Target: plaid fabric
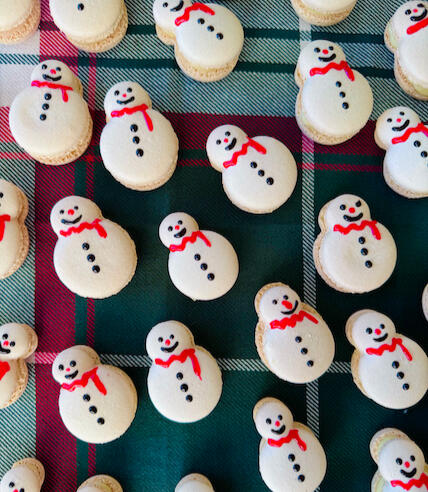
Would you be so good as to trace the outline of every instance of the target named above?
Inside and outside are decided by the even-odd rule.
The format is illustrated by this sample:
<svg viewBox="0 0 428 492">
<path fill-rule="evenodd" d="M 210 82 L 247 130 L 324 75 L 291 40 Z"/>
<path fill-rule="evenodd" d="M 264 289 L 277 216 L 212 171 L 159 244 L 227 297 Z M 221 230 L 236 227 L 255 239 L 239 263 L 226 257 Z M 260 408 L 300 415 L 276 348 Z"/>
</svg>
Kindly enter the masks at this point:
<svg viewBox="0 0 428 492">
<path fill-rule="evenodd" d="M 96 473 L 109 473 L 119 479 L 127 492 L 170 492 L 183 474 L 200 471 L 210 477 L 217 491 L 266 491 L 258 472 L 258 436 L 252 421 L 252 407 L 263 396 L 276 396 L 288 404 L 297 421 L 305 422 L 319 435 L 328 455 L 328 470 L 321 492 L 367 492 L 375 468 L 368 451 L 369 438 L 380 428 L 395 425 L 411 435 L 428 451 L 427 400 L 406 412 L 385 410 L 362 395 L 352 382 L 349 365 L 352 350 L 343 333 L 347 317 L 359 308 L 374 308 L 391 316 L 399 329 L 427 347 L 426 326 L 419 301 L 427 276 L 427 201 L 403 199 L 388 188 L 381 175 L 383 154 L 373 141 L 374 120 L 388 107 L 399 104 L 412 106 L 426 122 L 428 118 L 428 105 L 405 96 L 393 78 L 393 57 L 383 45 L 383 27 L 402 0 L 370 2 L 360 0 L 353 14 L 344 23 L 328 28 L 317 28 L 298 21 L 288 1 L 224 1 L 242 20 L 246 34 L 245 46 L 236 70 L 223 81 L 206 85 L 189 80 L 177 68 L 171 48 L 163 45 L 155 35 L 149 0 L 127 0 L 130 24 L 126 39 L 116 48 L 100 56 L 79 52 L 56 30 L 49 13 L 47 0 L 42 0 L 41 31 L 28 42 L 14 47 L 0 47 L 0 175 L 23 188 L 30 200 L 29 226 L 31 247 L 28 259 L 16 274 L 0 283 L 0 323 L 17 320 L 35 326 L 41 341 L 30 369 L 30 381 L 25 395 L 13 406 L 0 412 L 0 471 L 2 475 L 14 461 L 27 456 L 37 456 L 47 469 L 44 491 L 73 492 L 86 477 Z M 60 283 L 53 269 L 52 254 L 56 239 L 49 223 L 50 209 L 57 200 L 72 193 L 93 198 L 106 216 L 125 227 L 137 243 L 139 265 L 133 282 L 117 296 L 99 302 L 74 296 Z M 14 96 L 28 85 L 31 70 L 39 61 L 56 56 L 70 65 L 83 82 L 95 124 L 94 140 L 85 155 L 73 164 L 57 168 L 36 164 L 14 144 L 8 126 L 8 109 Z M 99 135 L 104 124 L 103 97 L 110 86 L 124 78 L 139 81 L 152 96 L 154 107 L 169 117 L 180 138 L 180 161 L 173 178 L 161 189 L 146 193 L 133 192 L 119 185 L 103 167 L 99 152 Z M 294 104 L 297 93 L 292 74 L 301 46 L 318 37 L 341 43 L 351 65 L 368 77 L 376 98 L 373 118 L 357 137 L 335 148 L 315 145 L 300 133 L 294 118 Z M 398 245 L 398 264 L 392 277 L 383 288 L 366 295 L 346 295 L 331 290 L 316 274 L 312 258 L 312 244 L 318 232 L 317 215 L 322 205 L 337 194 L 353 192 L 368 200 L 373 217 L 389 227 Z M 50 365 L 56 353 L 78 342 L 92 345 L 104 360 L 123 367 L 135 381 L 139 395 L 139 409 L 134 423 L 124 437 L 108 445 L 95 446 L 76 441 L 64 428 L 57 409 L 59 388 L 50 375 Z M 254 345 L 255 313 L 252 302 L 260 286 L 272 281 L 286 281 L 325 317 L 337 340 L 336 360 L 326 375 L 308 385 L 286 384 L 267 371 L 259 360 Z M 145 355 L 145 338 L 152 325 L 166 319 L 177 319 L 190 326 L 198 343 L 208 348 L 219 360 L 224 375 L 224 392 L 219 405 L 209 417 L 192 425 L 175 424 L 158 415 L 148 398 L 146 387 L 148 359 Z M 288 203 L 271 215 L 257 216 L 244 213 L 231 204 L 222 190 L 220 174 L 210 168 L 204 150 L 207 136 L 215 126 L 225 123 L 239 124 L 250 136 L 265 134 L 281 139 L 292 151 L 299 166 L 299 182 Z M 158 240 L 157 227 L 166 214 L 178 210 L 190 212 L 203 228 L 216 230 L 230 239 L 239 254 L 241 273 L 233 290 L 218 301 L 193 303 L 173 287 L 167 274 L 167 251 Z"/>
</svg>

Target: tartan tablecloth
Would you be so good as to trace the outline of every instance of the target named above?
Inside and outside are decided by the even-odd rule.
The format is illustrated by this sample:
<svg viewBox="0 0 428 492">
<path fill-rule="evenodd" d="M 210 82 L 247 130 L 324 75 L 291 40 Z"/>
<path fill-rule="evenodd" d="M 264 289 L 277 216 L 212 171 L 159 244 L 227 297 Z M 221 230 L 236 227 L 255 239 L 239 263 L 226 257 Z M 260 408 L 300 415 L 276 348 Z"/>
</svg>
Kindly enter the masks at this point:
<svg viewBox="0 0 428 492">
<path fill-rule="evenodd" d="M 0 471 L 2 475 L 15 460 L 34 455 L 45 464 L 47 476 L 43 491 L 73 492 L 88 475 L 107 472 L 120 480 L 126 492 L 171 492 L 182 475 L 198 471 L 210 477 L 217 491 L 266 491 L 258 471 L 258 436 L 252 421 L 252 407 L 263 396 L 276 396 L 288 404 L 297 421 L 306 422 L 319 436 L 328 456 L 328 469 L 321 492 L 366 492 L 375 469 L 367 448 L 372 434 L 384 426 L 397 426 L 415 439 L 428 453 L 427 398 L 407 412 L 385 410 L 362 395 L 352 382 L 349 366 L 352 348 L 345 338 L 344 327 L 348 315 L 361 308 L 374 308 L 391 316 L 399 330 L 428 348 L 426 325 L 419 300 L 427 279 L 428 200 L 405 200 L 387 187 L 381 175 L 383 154 L 373 141 L 374 120 L 388 107 L 400 104 L 412 106 L 425 122 L 428 118 L 428 104 L 411 99 L 401 91 L 393 77 L 393 57 L 383 44 L 383 28 L 401 1 L 361 0 L 350 17 L 335 27 L 319 28 L 300 23 L 288 0 L 223 1 L 243 22 L 246 38 L 243 52 L 234 73 L 218 83 L 203 84 L 187 79 L 178 69 L 171 50 L 156 38 L 149 0 L 127 0 L 130 24 L 127 36 L 118 47 L 98 56 L 77 51 L 57 30 L 50 17 L 47 0 L 42 0 L 41 31 L 25 44 L 0 48 L 0 177 L 9 179 L 24 189 L 30 201 L 30 253 L 22 269 L 0 284 L 0 322 L 19 321 L 35 326 L 40 339 L 25 395 L 14 406 L 0 412 Z M 139 261 L 135 279 L 118 295 L 100 302 L 75 296 L 60 283 L 53 269 L 52 256 L 56 238 L 49 224 L 49 211 L 56 201 L 68 194 L 83 195 L 95 200 L 106 216 L 125 227 L 136 242 Z M 30 70 L 42 59 L 57 57 L 70 65 L 83 82 L 96 129 L 90 148 L 76 163 L 55 168 L 36 163 L 16 146 L 8 128 L 8 109 L 15 95 L 29 85 Z M 103 98 L 110 85 L 124 79 L 138 80 L 151 95 L 154 106 L 170 119 L 180 139 L 179 165 L 171 180 L 159 190 L 145 193 L 131 191 L 118 184 L 103 167 L 99 152 L 99 136 L 104 124 Z M 351 141 L 335 147 L 316 146 L 300 133 L 293 116 L 297 89 L 292 76 L 301 46 L 312 39 L 326 38 L 342 44 L 350 64 L 368 77 L 375 97 L 374 113 L 366 128 Z M 369 202 L 373 217 L 388 227 L 398 244 L 398 262 L 393 276 L 381 289 L 366 295 L 341 294 L 326 286 L 315 272 L 311 248 L 318 231 L 317 216 L 322 204 L 341 193 L 356 193 Z M 57 405 L 59 388 L 51 376 L 51 365 L 56 353 L 76 343 L 92 345 L 104 360 L 123 367 L 135 382 L 139 396 L 138 416 L 123 438 L 103 446 L 87 445 L 70 436 L 60 420 Z M 327 373 L 314 383 L 303 385 L 286 384 L 267 371 L 258 358 L 254 344 L 255 313 L 252 302 L 260 286 L 273 281 L 284 281 L 295 288 L 304 300 L 317 308 L 333 331 L 336 342 L 335 362 Z M 177 319 L 191 327 L 197 342 L 216 355 L 223 370 L 224 393 L 212 415 L 193 425 L 174 424 L 157 413 L 147 396 L 146 380 L 149 361 L 145 351 L 145 338 L 152 325 L 167 319 Z M 281 139 L 293 152 L 299 167 L 299 181 L 290 201 L 271 215 L 257 216 L 240 211 L 229 202 L 221 187 L 221 176 L 209 166 L 204 150 L 207 136 L 213 128 L 222 123 L 239 124 L 250 136 L 267 135 Z M 158 225 L 166 214 L 179 209 L 193 214 L 202 228 L 218 231 L 230 240 L 239 254 L 241 273 L 235 286 L 223 299 L 193 303 L 174 288 L 167 275 L 167 251 L 157 237 Z"/>
</svg>

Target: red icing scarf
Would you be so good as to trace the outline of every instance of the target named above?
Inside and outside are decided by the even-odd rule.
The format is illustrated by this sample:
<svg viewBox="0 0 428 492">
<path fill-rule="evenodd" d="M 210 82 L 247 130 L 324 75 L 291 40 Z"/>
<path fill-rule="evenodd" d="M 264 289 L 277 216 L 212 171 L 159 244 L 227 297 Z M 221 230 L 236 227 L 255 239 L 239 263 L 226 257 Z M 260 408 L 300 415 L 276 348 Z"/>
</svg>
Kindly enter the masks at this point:
<svg viewBox="0 0 428 492">
<path fill-rule="evenodd" d="M 169 250 L 172 252 L 177 252 L 177 251 L 181 252 L 185 250 L 186 246 L 189 242 L 193 244 L 194 243 L 195 243 L 198 238 L 202 239 L 207 246 L 211 248 L 211 244 L 210 242 L 202 232 L 202 231 L 197 230 L 199 231 L 196 231 L 192 232 L 190 236 L 185 236 L 182 241 L 179 245 L 170 245 Z"/>
<path fill-rule="evenodd" d="M 376 225 L 378 221 L 374 220 L 362 220 L 360 224 L 352 223 L 346 226 L 343 226 L 337 223 L 334 227 L 333 230 L 345 235 L 354 230 L 357 231 L 362 231 L 365 227 L 369 227 L 373 235 L 377 240 L 381 240 L 381 235 Z"/>
<path fill-rule="evenodd" d="M 240 156 L 246 155 L 249 147 L 253 148 L 258 152 L 262 154 L 266 154 L 266 148 L 254 140 L 249 137 L 247 142 L 243 144 L 242 148 L 238 151 L 235 152 L 230 160 L 223 163 L 224 168 L 226 169 L 237 164 L 237 161 Z"/>
<path fill-rule="evenodd" d="M 126 107 L 120 110 L 116 110 L 111 112 L 111 117 L 122 117 L 124 114 L 131 115 L 137 112 L 141 111 L 143 113 L 149 132 L 153 131 L 153 123 L 150 117 L 147 112 L 149 108 L 146 104 L 142 104 L 131 108 L 126 108 Z"/>
<path fill-rule="evenodd" d="M 65 383 L 61 385 L 61 388 L 68 391 L 73 392 L 76 388 L 80 387 L 85 388 L 88 384 L 91 379 L 98 390 L 102 395 L 106 395 L 107 391 L 104 385 L 97 374 L 98 367 L 96 367 L 91 370 L 84 373 L 81 379 L 76 380 L 69 384 Z"/>
<path fill-rule="evenodd" d="M 338 70 L 344 70 L 348 78 L 352 81 L 356 80 L 355 79 L 354 73 L 345 60 L 344 60 L 339 63 L 332 62 L 328 63 L 325 67 L 315 67 L 310 70 L 309 75 L 313 76 L 318 74 L 323 75 L 333 69 Z"/>
<path fill-rule="evenodd" d="M 277 440 L 273 439 L 268 439 L 268 445 L 272 446 L 273 447 L 280 447 L 284 444 L 286 444 L 290 443 L 293 439 L 297 441 L 298 445 L 302 451 L 306 451 L 307 447 L 306 443 L 300 438 L 299 434 L 297 429 L 292 429 L 288 434 L 288 435 Z"/>
<path fill-rule="evenodd" d="M 399 346 L 408 360 L 412 362 L 412 356 L 408 349 L 404 345 L 401 339 L 393 337 L 391 345 L 386 343 L 377 348 L 370 348 L 366 349 L 367 354 L 372 355 L 382 356 L 385 351 L 392 352 L 396 351 L 397 346 Z"/>
<path fill-rule="evenodd" d="M 10 215 L 6 214 L 2 215 L 0 215 L 0 241 L 2 241 L 4 237 L 5 227 L 5 223 L 10 221 L 11 219 Z"/>
<path fill-rule="evenodd" d="M 10 371 L 10 365 L 8 362 L 4 361 L 0 361 L 0 382 L 6 374 Z"/>
<path fill-rule="evenodd" d="M 215 15 L 215 12 L 211 8 L 204 4 L 197 2 L 192 5 L 186 8 L 182 16 L 178 17 L 175 21 L 175 26 L 179 26 L 185 22 L 189 21 L 191 11 L 197 11 L 199 10 L 203 12 L 211 15 Z"/>
<path fill-rule="evenodd" d="M 31 86 L 39 87 L 47 87 L 51 89 L 60 89 L 62 94 L 62 98 L 64 102 L 68 102 L 68 96 L 67 91 L 73 91 L 73 88 L 68 86 L 63 85 L 49 82 L 43 82 L 35 80 L 31 84 Z"/>
<path fill-rule="evenodd" d="M 196 376 L 202 381 L 201 374 L 201 370 L 199 362 L 197 357 L 195 354 L 195 349 L 185 349 L 178 355 L 171 355 L 167 361 L 163 361 L 163 360 L 159 358 L 155 359 L 155 364 L 160 366 L 164 368 L 169 368 L 172 363 L 176 361 L 183 363 L 189 358 L 191 359 L 193 370 Z"/>
<path fill-rule="evenodd" d="M 309 319 L 312 323 L 318 324 L 318 320 L 314 316 L 302 310 L 300 311 L 290 316 L 291 317 L 286 317 L 280 320 L 275 320 L 270 323 L 271 329 L 277 329 L 284 330 L 287 326 L 294 328 L 297 323 L 301 322 L 305 318 Z"/>
<path fill-rule="evenodd" d="M 101 238 L 107 238 L 107 233 L 104 228 L 100 225 L 101 219 L 97 218 L 92 223 L 84 222 L 81 223 L 76 227 L 73 226 L 65 231 L 60 231 L 60 234 L 65 237 L 71 236 L 74 233 L 78 234 L 85 230 L 91 230 L 95 229 Z"/>
<path fill-rule="evenodd" d="M 428 26 L 428 17 L 414 24 L 407 29 L 407 34 L 411 35 Z"/>
<path fill-rule="evenodd" d="M 428 129 L 423 123 L 419 123 L 416 127 L 408 128 L 402 136 L 393 138 L 392 140 L 392 144 L 402 143 L 407 141 L 411 134 L 420 132 L 424 133 L 424 135 L 428 137 Z"/>
<path fill-rule="evenodd" d="M 424 484 L 428 489 L 428 476 L 424 473 L 423 472 L 419 478 L 420 479 L 412 479 L 407 483 L 405 483 L 400 480 L 394 480 L 390 482 L 392 487 L 396 487 L 397 486 L 402 487 L 404 490 L 409 491 L 412 487 L 421 488 Z"/>
</svg>

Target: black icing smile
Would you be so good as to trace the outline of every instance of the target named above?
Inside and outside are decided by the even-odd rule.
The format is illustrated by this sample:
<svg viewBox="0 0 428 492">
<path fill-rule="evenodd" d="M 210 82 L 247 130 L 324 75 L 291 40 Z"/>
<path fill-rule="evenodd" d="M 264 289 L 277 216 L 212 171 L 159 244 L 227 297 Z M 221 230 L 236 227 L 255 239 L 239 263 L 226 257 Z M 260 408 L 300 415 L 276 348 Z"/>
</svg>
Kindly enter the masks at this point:
<svg viewBox="0 0 428 492">
<path fill-rule="evenodd" d="M 348 215 L 344 215 L 343 217 L 346 221 L 351 222 L 355 222 L 359 220 L 363 217 L 363 213 L 361 211 L 361 213 L 354 217 Z"/>
<path fill-rule="evenodd" d="M 335 59 L 336 58 L 336 54 L 333 53 L 331 56 L 327 57 L 318 57 L 319 60 L 323 62 L 329 62 Z"/>
<path fill-rule="evenodd" d="M 0 344 L 0 352 L 7 354 L 9 354 L 11 352 L 10 349 L 7 349 L 3 348 Z"/>
<path fill-rule="evenodd" d="M 181 10 L 183 8 L 184 2 L 183 0 L 182 0 L 177 4 L 178 5 L 170 9 L 171 12 L 177 12 Z"/>
<path fill-rule="evenodd" d="M 161 350 L 164 352 L 170 353 L 172 352 L 178 347 L 179 343 L 178 340 L 175 344 L 170 347 L 161 347 Z"/>
<path fill-rule="evenodd" d="M 284 426 L 283 424 L 279 429 L 275 430 L 277 429 L 271 429 L 271 433 L 272 432 L 279 435 L 283 434 L 286 428 L 285 424 Z"/>
<path fill-rule="evenodd" d="M 374 341 L 377 342 L 383 342 L 388 336 L 388 334 L 387 333 L 382 336 L 377 338 L 373 338 Z"/>
<path fill-rule="evenodd" d="M 71 374 L 65 375 L 65 378 L 68 379 L 73 379 L 77 376 L 79 371 L 77 370 Z"/>
<path fill-rule="evenodd" d="M 417 470 L 416 466 L 412 471 L 408 472 L 404 470 L 400 470 L 400 473 L 406 477 L 407 478 L 413 478 L 415 475 L 417 471 Z"/>
<path fill-rule="evenodd" d="M 182 230 L 175 234 L 174 235 L 175 238 L 181 238 L 185 235 L 187 231 L 186 228 L 183 228 Z"/>
<path fill-rule="evenodd" d="M 418 22 L 424 19 L 427 15 L 427 10 L 425 7 L 423 11 L 419 16 L 412 16 L 411 15 L 410 20 L 414 22 Z"/>
<path fill-rule="evenodd" d="M 298 302 L 296 299 L 294 306 L 291 310 L 287 311 L 282 311 L 280 312 L 284 315 L 293 314 L 296 310 L 298 306 Z"/>
<path fill-rule="evenodd" d="M 76 224 L 77 223 L 82 219 L 82 215 L 80 215 L 80 216 L 73 220 L 71 220 L 61 219 L 61 223 L 68 225 L 72 224 Z"/>
<path fill-rule="evenodd" d="M 400 132 L 406 129 L 409 125 L 410 121 L 408 120 L 407 120 L 402 124 L 404 125 L 392 127 L 392 130 L 398 132 L 396 131 L 400 131 Z"/>
<path fill-rule="evenodd" d="M 128 99 L 126 100 L 118 100 L 116 101 L 117 103 L 122 105 L 127 104 L 134 101 L 135 99 L 135 97 L 133 96 Z"/>
<path fill-rule="evenodd" d="M 233 149 L 236 146 L 237 140 L 236 138 L 233 138 L 231 142 L 228 146 L 225 147 L 225 150 L 229 151 Z"/>
<path fill-rule="evenodd" d="M 62 76 L 54 77 L 51 76 L 46 74 L 43 74 L 42 76 L 44 80 L 49 80 L 54 82 L 58 82 L 57 81 L 61 80 Z"/>
</svg>

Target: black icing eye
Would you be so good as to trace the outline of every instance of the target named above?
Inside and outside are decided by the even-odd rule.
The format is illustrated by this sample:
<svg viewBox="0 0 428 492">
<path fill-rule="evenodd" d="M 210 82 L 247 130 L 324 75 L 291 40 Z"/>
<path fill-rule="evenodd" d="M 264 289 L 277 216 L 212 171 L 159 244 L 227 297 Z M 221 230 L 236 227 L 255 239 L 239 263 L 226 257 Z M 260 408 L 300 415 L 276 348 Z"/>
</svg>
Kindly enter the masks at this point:
<svg viewBox="0 0 428 492">
<path fill-rule="evenodd" d="M 74 206 L 74 210 L 76 210 L 77 211 L 79 207 L 78 206 Z"/>
<path fill-rule="evenodd" d="M 272 304 L 276 305 L 278 302 L 275 298 L 272 302 Z"/>
<path fill-rule="evenodd" d="M 391 120 L 393 119 L 389 118 L 388 117 L 387 122 L 391 123 L 393 121 Z"/>
<path fill-rule="evenodd" d="M 269 426 L 272 422 L 270 418 L 267 418 L 266 421 L 266 422 Z"/>
<path fill-rule="evenodd" d="M 127 90 L 128 93 L 131 93 L 132 92 L 132 88 L 130 87 L 128 87 Z"/>
<path fill-rule="evenodd" d="M 405 114 L 402 110 L 399 114 L 402 116 L 406 115 Z"/>
<path fill-rule="evenodd" d="M 288 300 L 288 296 L 286 295 L 284 295 L 283 298 L 284 300 Z"/>
<path fill-rule="evenodd" d="M 320 48 L 316 47 L 314 50 L 315 53 L 319 53 L 321 51 Z"/>
<path fill-rule="evenodd" d="M 4 195 L 3 192 L 0 192 L 0 198 L 3 198 Z"/>
<path fill-rule="evenodd" d="M 58 367 L 59 370 L 62 371 L 64 370 L 64 367 L 61 363 Z"/>
<path fill-rule="evenodd" d="M 10 347 L 14 347 L 16 344 L 13 340 L 10 344 Z"/>
<path fill-rule="evenodd" d="M 62 70 L 61 67 L 56 67 L 57 72 L 58 71 L 61 71 Z"/>
<path fill-rule="evenodd" d="M 415 461 L 415 457 L 416 456 L 412 455 L 411 454 L 410 459 L 413 463 Z"/>
<path fill-rule="evenodd" d="M 170 231 L 170 233 L 173 229 L 172 225 L 171 227 L 170 225 L 168 228 L 168 231 Z"/>
<path fill-rule="evenodd" d="M 361 207 L 361 201 L 359 200 L 355 203 L 356 207 Z"/>
<path fill-rule="evenodd" d="M 384 324 L 380 324 L 380 328 L 383 329 L 385 328 L 385 325 Z"/>
<path fill-rule="evenodd" d="M 228 131 L 226 131 L 225 134 L 226 137 L 229 137 L 230 136 L 230 132 Z"/>
<path fill-rule="evenodd" d="M 372 334 L 373 330 L 370 328 L 366 328 L 366 333 L 368 334 Z"/>
<path fill-rule="evenodd" d="M 21 492 L 25 492 L 25 490 L 26 489 L 22 488 L 18 491 Z"/>
<path fill-rule="evenodd" d="M 16 485 L 15 484 L 14 482 L 10 482 L 9 485 L 10 488 L 12 488 Z"/>
<path fill-rule="evenodd" d="M 278 420 L 281 421 L 283 420 L 283 416 L 282 415 L 278 415 Z"/>
<path fill-rule="evenodd" d="M 332 51 L 333 51 L 334 47 L 333 46 L 329 46 L 329 50 Z"/>
<path fill-rule="evenodd" d="M 178 225 L 182 225 L 183 224 L 182 220 L 179 220 L 178 223 Z"/>
<path fill-rule="evenodd" d="M 341 206 L 340 204 L 340 209 L 343 210 L 347 209 L 346 208 L 346 205 L 342 204 Z"/>
<path fill-rule="evenodd" d="M 76 365 L 76 363 L 73 359 L 70 363 L 71 368 L 72 367 L 75 367 Z"/>
<path fill-rule="evenodd" d="M 60 210 L 60 213 L 61 215 L 64 214 L 64 210 Z"/>
<path fill-rule="evenodd" d="M 8 334 L 3 334 L 2 338 L 5 340 L 9 339 L 8 338 Z"/>
<path fill-rule="evenodd" d="M 405 12 L 406 15 L 410 15 L 411 14 L 411 10 L 409 9 L 408 8 Z"/>
<path fill-rule="evenodd" d="M 166 2 L 164 2 L 163 5 L 164 8 L 167 8 L 168 7 L 168 3 Z"/>
<path fill-rule="evenodd" d="M 47 65 L 46 64 L 42 64 L 41 68 L 44 70 L 46 70 L 47 69 Z"/>
<path fill-rule="evenodd" d="M 117 90 L 115 90 L 114 95 L 117 96 L 119 95 L 119 91 Z"/>
<path fill-rule="evenodd" d="M 424 8 L 424 5 L 421 3 L 417 5 L 419 8 Z"/>
<path fill-rule="evenodd" d="M 396 462 L 398 465 L 402 465 L 403 461 L 401 458 L 397 458 L 396 461 Z"/>
<path fill-rule="evenodd" d="M 159 337 L 158 340 L 159 343 L 162 343 L 163 342 L 163 338 L 161 337 Z"/>
<path fill-rule="evenodd" d="M 171 334 L 169 338 L 172 340 L 175 338 L 173 334 Z"/>
<path fill-rule="evenodd" d="M 219 138 L 217 141 L 216 139 L 216 144 L 219 145 L 221 144 L 221 140 Z"/>
</svg>

